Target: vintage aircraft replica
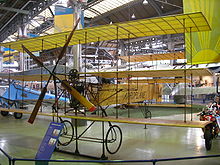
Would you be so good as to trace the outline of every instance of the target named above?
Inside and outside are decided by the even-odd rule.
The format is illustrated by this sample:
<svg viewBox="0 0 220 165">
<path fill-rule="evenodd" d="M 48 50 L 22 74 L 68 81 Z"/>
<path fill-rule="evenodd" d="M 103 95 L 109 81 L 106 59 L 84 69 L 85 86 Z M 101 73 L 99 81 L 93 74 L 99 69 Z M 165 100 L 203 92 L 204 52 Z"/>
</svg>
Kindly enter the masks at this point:
<svg viewBox="0 0 220 165">
<path fill-rule="evenodd" d="M 0 111 L 10 111 L 22 113 L 27 113 L 32 114 L 27 122 L 33 123 L 37 115 L 53 116 L 59 118 L 60 122 L 64 122 L 65 126 L 60 139 L 58 148 L 62 151 L 68 145 L 72 142 L 75 142 L 75 150 L 74 154 L 82 155 L 79 150 L 79 140 L 102 143 L 102 159 L 106 158 L 105 152 L 115 154 L 120 148 L 122 141 L 122 131 L 119 126 L 111 124 L 113 123 L 123 123 L 149 125 L 184 127 L 205 128 L 212 122 L 206 121 L 186 121 L 186 112 L 184 115 L 184 120 L 170 120 L 138 118 L 130 118 L 128 110 L 128 117 L 120 117 L 116 107 L 115 116 L 108 116 L 106 108 L 111 105 L 128 104 L 154 99 L 160 101 L 161 99 L 161 84 L 145 82 L 139 83 L 131 82 L 130 78 L 144 77 L 157 78 L 158 81 L 169 81 L 178 77 L 182 77 L 181 81 L 188 82 L 188 77 L 197 76 L 213 75 L 208 69 L 191 69 L 153 70 L 120 71 L 104 72 L 78 72 L 75 68 L 64 76 L 57 75 L 55 71 L 61 59 L 65 54 L 68 45 L 87 44 L 85 43 L 96 42 L 107 40 L 114 40 L 135 38 L 148 36 L 183 33 L 187 33 L 210 30 L 209 24 L 201 12 L 196 13 L 185 14 L 148 19 L 138 20 L 121 23 L 117 23 L 109 25 L 85 28 L 86 29 L 75 30 L 77 26 L 70 32 L 65 32 L 18 41 L 0 44 L 0 46 L 9 47 L 18 51 L 25 52 L 41 67 L 47 70 L 48 74 L 42 76 L 48 77 L 46 85 L 44 86 L 32 112 L 27 112 L 19 110 L 1 108 Z M 49 70 L 32 52 L 37 51 L 41 51 L 43 46 L 44 49 L 53 49 L 58 47 L 62 47 L 56 63 L 53 69 Z M 38 112 L 41 105 L 44 99 L 48 84 L 53 78 L 55 89 L 55 102 L 53 108 L 56 113 L 44 113 Z M 65 113 L 57 104 L 59 101 L 59 95 L 56 88 L 59 83 L 70 95 L 70 108 L 72 112 Z M 101 122 L 101 126 L 102 138 L 88 137 L 83 136 L 96 121 Z M 108 79 L 111 78 L 115 80 L 115 84 L 108 84 L 100 83 L 94 84 L 86 81 L 87 77 L 99 77 Z M 78 126 L 78 120 L 88 120 L 93 121 L 79 135 Z M 205 141 L 209 142 L 212 140 L 209 135 L 211 131 L 207 130 L 205 133 Z M 61 118 L 70 118 L 75 120 L 73 124 L 67 120 Z M 24 75 L 22 79 L 28 79 L 31 75 Z M 107 122 L 109 128 L 105 132 L 105 122 Z M 128 82 L 121 83 L 124 78 Z M 84 79 L 79 78 L 84 77 Z"/>
<path fill-rule="evenodd" d="M 12 81 L 9 86 L 10 87 L 5 88 L 5 89 L 4 93 L 0 97 L 0 101 L 1 107 L 11 109 L 11 108 L 20 109 L 26 109 L 26 105 L 30 104 L 34 104 L 38 98 L 40 94 L 40 91 L 34 90 L 30 88 L 24 87 L 22 85 L 15 81 Z M 55 96 L 56 95 L 52 94 L 46 93 L 44 99 L 44 104 L 46 104 L 50 105 L 54 102 Z M 15 113 L 13 114 L 16 119 L 18 119 L 22 118 L 22 113 L 17 112 L 13 112 Z M 68 98 L 60 97 L 59 99 L 61 104 L 61 102 L 68 102 L 69 100 Z M 6 116 L 10 113 L 7 111 L 1 111 L 1 115 Z"/>
</svg>

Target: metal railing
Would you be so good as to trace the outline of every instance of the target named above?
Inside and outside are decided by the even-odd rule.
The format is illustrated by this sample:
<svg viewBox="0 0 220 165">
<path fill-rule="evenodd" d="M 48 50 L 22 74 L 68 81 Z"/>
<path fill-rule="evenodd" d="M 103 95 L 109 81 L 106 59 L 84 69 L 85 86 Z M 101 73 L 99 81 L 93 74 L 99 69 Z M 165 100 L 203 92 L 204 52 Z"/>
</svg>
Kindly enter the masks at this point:
<svg viewBox="0 0 220 165">
<path fill-rule="evenodd" d="M 186 160 L 198 159 L 211 158 L 220 157 L 220 155 L 215 155 L 197 156 L 188 157 L 170 158 L 158 159 L 140 160 L 47 160 L 49 159 L 41 160 L 32 159 L 14 158 L 12 157 L 3 150 L 0 147 L 0 153 L 1 151 L 6 158 L 7 156 L 8 161 L 8 165 L 16 165 L 16 162 L 49 162 L 64 163 L 100 163 L 136 163 L 151 163 L 154 165 L 156 165 L 156 163 L 161 162 L 173 161 Z"/>
</svg>

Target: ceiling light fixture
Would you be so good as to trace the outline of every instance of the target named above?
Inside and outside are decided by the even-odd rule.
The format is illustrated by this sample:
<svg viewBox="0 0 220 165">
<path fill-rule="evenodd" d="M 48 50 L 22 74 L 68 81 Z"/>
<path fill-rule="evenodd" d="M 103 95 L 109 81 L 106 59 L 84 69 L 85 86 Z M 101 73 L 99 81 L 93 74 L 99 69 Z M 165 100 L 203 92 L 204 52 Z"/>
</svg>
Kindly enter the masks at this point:
<svg viewBox="0 0 220 165">
<path fill-rule="evenodd" d="M 147 5 L 149 3 L 148 0 L 144 0 L 143 3 L 143 5 Z"/>
<path fill-rule="evenodd" d="M 135 19 L 136 18 L 134 14 L 130 17 L 133 19 Z"/>
</svg>

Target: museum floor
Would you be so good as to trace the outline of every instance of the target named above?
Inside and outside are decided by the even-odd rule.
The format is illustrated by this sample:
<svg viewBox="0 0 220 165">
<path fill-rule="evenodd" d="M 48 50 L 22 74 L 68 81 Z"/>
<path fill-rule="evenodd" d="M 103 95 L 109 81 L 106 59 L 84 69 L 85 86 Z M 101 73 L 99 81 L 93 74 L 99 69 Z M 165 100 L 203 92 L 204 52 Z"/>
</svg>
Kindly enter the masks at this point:
<svg viewBox="0 0 220 165">
<path fill-rule="evenodd" d="M 164 126 L 148 126 L 145 130 L 143 125 L 123 124 L 120 123 L 116 125 L 120 126 L 123 132 L 123 140 L 122 145 L 118 153 L 114 154 L 115 155 L 106 154 L 110 160 L 135 160 L 139 159 L 144 160 L 149 159 L 170 158 L 194 156 L 208 155 L 219 154 L 220 144 L 220 137 L 214 140 L 213 141 L 213 145 L 211 151 L 206 151 L 204 143 L 203 134 L 202 130 L 198 128 L 162 127 Z M 28 114 L 19 120 L 14 119 L 13 116 L 4 117 L 0 116 L 0 147 L 10 155 L 17 158 L 34 158 L 38 148 L 50 122 L 48 118 L 39 117 L 33 125 L 27 123 Z M 190 164 L 197 165 L 216 165 L 220 164 L 220 158 L 208 158 L 206 159 L 186 160 L 163 162 L 158 162 L 157 165 L 186 165 Z M 183 117 L 181 108 L 171 108 L 172 114 L 167 112 L 170 109 L 166 108 L 166 110 L 156 109 L 152 109 L 153 118 L 180 119 Z M 80 153 L 96 156 L 101 156 L 101 144 L 85 142 L 80 142 L 79 149 Z M 70 160 L 79 159 L 88 160 L 88 158 L 70 155 L 58 152 L 54 152 L 52 159 Z M 101 126 L 100 122 L 95 124 L 86 134 L 95 137 L 101 137 L 101 131 L 100 133 Z M 6 159 L 0 152 L 0 164 L 4 165 L 8 164 Z M 26 162 L 20 162 L 15 165 L 33 165 L 36 163 Z M 66 147 L 70 150 L 74 151 L 74 145 Z M 49 163 L 52 165 L 65 164 L 63 163 Z M 153 164 L 151 163 L 129 163 L 132 164 Z M 194 119 L 198 118 L 194 112 L 193 117 Z M 80 126 L 79 130 L 83 130 L 84 126 Z M 87 163 L 74 163 L 77 164 L 89 164 Z M 64 163 L 67 164 L 75 164 L 73 163 Z"/>
</svg>

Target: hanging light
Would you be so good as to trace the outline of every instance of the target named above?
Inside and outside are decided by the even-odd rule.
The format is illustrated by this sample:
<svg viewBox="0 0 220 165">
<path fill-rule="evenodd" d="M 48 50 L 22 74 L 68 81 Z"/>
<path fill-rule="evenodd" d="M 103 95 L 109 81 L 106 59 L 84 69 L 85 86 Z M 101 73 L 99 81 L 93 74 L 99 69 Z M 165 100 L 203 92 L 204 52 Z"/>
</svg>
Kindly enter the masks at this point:
<svg viewBox="0 0 220 165">
<path fill-rule="evenodd" d="M 144 0 L 143 3 L 143 5 L 147 5 L 149 3 L 148 0 Z"/>
<path fill-rule="evenodd" d="M 131 17 L 133 19 L 135 19 L 136 18 L 134 14 L 134 12 Z"/>
</svg>

